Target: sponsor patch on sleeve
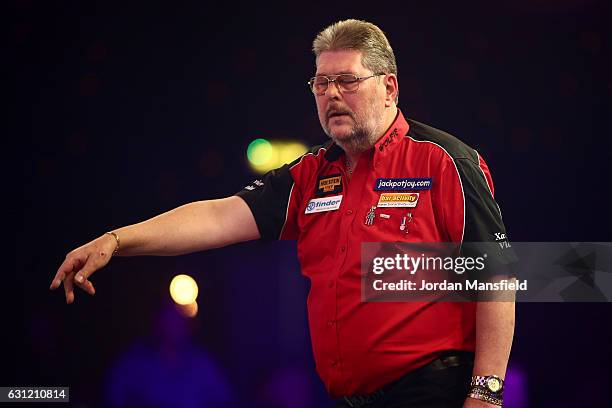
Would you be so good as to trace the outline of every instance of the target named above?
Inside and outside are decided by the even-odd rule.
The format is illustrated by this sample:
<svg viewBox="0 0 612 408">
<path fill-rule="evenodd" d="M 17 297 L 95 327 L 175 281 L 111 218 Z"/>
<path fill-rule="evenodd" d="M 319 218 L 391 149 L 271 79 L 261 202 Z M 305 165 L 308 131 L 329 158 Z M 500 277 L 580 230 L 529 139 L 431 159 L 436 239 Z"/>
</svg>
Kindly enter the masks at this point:
<svg viewBox="0 0 612 408">
<path fill-rule="evenodd" d="M 305 210 L 305 214 L 308 214 L 322 212 L 337 210 L 340 206 L 343 197 L 341 194 L 336 196 L 327 197 L 311 199 L 308 203 Z"/>
<path fill-rule="evenodd" d="M 378 202 L 377 207 L 406 207 L 411 208 L 416 207 L 417 203 L 418 203 L 419 193 L 382 193 L 379 198 Z"/>
<path fill-rule="evenodd" d="M 319 176 L 317 179 L 315 194 L 317 196 L 321 196 L 329 194 L 336 194 L 342 192 L 342 179 L 340 174 L 331 175 Z"/>
<path fill-rule="evenodd" d="M 419 190 L 427 190 L 431 189 L 432 185 L 432 178 L 378 178 L 375 183 L 374 190 L 377 191 L 396 191 Z"/>
</svg>

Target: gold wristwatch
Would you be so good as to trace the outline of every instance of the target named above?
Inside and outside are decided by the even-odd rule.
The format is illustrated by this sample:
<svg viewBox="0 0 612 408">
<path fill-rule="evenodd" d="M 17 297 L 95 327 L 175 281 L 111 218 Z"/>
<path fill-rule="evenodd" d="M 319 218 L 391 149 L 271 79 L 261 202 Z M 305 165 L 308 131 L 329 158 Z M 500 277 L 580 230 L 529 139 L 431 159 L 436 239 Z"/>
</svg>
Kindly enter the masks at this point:
<svg viewBox="0 0 612 408">
<path fill-rule="evenodd" d="M 487 376 L 472 376 L 471 383 L 471 387 L 483 387 L 488 391 L 495 394 L 502 395 L 504 386 L 504 381 L 499 377 L 495 375 L 489 375 Z"/>
</svg>

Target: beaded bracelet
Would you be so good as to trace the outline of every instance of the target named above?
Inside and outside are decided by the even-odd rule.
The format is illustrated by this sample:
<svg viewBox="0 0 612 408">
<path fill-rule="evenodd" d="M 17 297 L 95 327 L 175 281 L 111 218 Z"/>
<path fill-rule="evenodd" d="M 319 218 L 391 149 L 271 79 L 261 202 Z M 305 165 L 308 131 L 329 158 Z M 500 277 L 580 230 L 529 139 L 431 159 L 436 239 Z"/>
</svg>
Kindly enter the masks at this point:
<svg viewBox="0 0 612 408">
<path fill-rule="evenodd" d="M 487 402 L 498 406 L 502 406 L 502 400 L 478 391 L 471 391 L 468 395 L 469 397 Z"/>
</svg>

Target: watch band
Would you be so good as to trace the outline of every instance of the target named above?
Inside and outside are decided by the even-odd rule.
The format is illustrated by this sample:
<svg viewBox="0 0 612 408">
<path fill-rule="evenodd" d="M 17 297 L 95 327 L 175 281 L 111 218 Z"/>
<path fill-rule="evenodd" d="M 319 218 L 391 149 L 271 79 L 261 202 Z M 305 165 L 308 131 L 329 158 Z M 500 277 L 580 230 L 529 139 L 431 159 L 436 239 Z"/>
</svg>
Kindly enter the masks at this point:
<svg viewBox="0 0 612 408">
<path fill-rule="evenodd" d="M 503 393 L 504 385 L 504 381 L 499 377 L 495 375 L 482 376 L 476 375 L 478 376 L 472 376 L 471 381 L 471 387 L 481 387 L 492 393 L 501 395 Z"/>
</svg>

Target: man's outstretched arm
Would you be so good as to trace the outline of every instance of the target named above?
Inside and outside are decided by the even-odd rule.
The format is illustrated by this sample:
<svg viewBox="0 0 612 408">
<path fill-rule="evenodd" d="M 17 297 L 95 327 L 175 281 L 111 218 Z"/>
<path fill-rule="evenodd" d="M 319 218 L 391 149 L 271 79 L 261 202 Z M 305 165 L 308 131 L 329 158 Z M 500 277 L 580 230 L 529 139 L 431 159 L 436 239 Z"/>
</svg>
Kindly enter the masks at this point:
<svg viewBox="0 0 612 408">
<path fill-rule="evenodd" d="M 168 256 L 184 254 L 229 245 L 234 243 L 257 239 L 260 235 L 253 214 L 242 198 L 235 196 L 222 199 L 202 201 L 187 204 L 142 222 L 114 230 L 119 242 L 112 234 L 105 234 L 69 253 L 53 278 L 50 289 L 57 289 L 63 281 L 67 304 L 74 302 L 74 284 L 91 295 L 95 293 L 94 287 L 88 279 L 94 272 L 107 264 L 117 248 L 116 255 L 125 256 L 148 255 Z"/>
</svg>

